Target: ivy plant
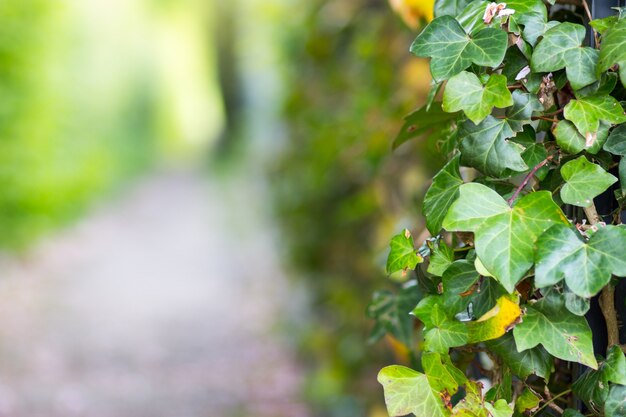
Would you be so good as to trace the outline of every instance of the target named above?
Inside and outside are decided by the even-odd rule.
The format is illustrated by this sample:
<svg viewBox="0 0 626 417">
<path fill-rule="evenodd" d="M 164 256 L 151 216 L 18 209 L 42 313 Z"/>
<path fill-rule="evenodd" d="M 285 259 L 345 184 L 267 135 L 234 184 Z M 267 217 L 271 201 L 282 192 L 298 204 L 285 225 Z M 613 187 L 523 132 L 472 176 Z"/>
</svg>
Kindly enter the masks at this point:
<svg viewBox="0 0 626 417">
<path fill-rule="evenodd" d="M 475 0 L 436 0 L 433 19 L 419 34 L 409 50 L 415 55 L 430 59 L 433 89 L 425 106 L 408 115 L 393 148 L 415 138 L 436 135 L 449 162 L 435 175 L 423 201 L 427 240 L 417 242 L 407 229 L 391 239 L 387 273 L 401 273 L 404 284 L 396 303 L 386 293 L 385 304 L 393 307 L 394 316 L 378 314 L 377 339 L 386 333 L 405 344 L 413 354 L 408 364 L 384 367 L 378 375 L 390 417 L 413 414 L 419 417 L 499 417 L 552 415 L 626 417 L 626 361 L 619 331 L 620 320 L 616 312 L 615 287 L 626 274 L 626 226 L 622 223 L 626 192 L 626 120 L 623 104 L 626 97 L 626 10 L 616 9 L 614 17 L 592 20 L 586 0 L 511 0 L 501 4 Z M 604 323 L 592 329 L 586 318 L 593 297 L 598 298 Z M 608 349 L 593 350 L 599 329 L 608 334 Z M 597 197 L 612 199 L 612 208 L 598 210 Z"/>
</svg>

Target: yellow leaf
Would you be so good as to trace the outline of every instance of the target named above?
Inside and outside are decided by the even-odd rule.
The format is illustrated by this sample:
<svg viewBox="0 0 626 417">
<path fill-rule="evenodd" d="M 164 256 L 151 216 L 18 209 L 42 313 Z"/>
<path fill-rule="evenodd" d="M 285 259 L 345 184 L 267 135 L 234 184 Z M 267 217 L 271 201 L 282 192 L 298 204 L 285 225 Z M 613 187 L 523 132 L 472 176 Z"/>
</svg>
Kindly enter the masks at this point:
<svg viewBox="0 0 626 417">
<path fill-rule="evenodd" d="M 422 20 L 428 22 L 433 19 L 434 4 L 434 0 L 388 0 L 392 8 L 404 21 L 409 27 L 417 28 Z"/>
<path fill-rule="evenodd" d="M 475 343 L 498 338 L 514 327 L 521 320 L 521 310 L 519 306 L 519 294 L 503 295 L 498 299 L 495 307 L 490 310 L 477 320 L 472 322 L 467 322 L 469 338 L 468 343 Z"/>
</svg>

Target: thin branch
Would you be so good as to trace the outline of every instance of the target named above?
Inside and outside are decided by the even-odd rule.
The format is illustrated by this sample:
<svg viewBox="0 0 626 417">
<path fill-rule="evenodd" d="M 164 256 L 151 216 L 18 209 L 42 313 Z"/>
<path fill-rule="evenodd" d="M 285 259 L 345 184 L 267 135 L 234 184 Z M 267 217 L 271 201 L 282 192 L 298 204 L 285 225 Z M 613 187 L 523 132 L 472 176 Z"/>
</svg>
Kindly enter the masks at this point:
<svg viewBox="0 0 626 417">
<path fill-rule="evenodd" d="M 508 89 L 511 90 L 519 89 L 525 87 L 521 84 L 515 84 L 507 86 Z"/>
<path fill-rule="evenodd" d="M 550 113 L 544 113 L 543 116 L 545 117 L 554 116 L 559 114 L 563 112 L 564 110 L 564 108 L 562 108 L 554 112 Z"/>
<path fill-rule="evenodd" d="M 572 389 L 568 389 L 568 390 L 562 392 L 548 400 L 538 409 L 533 413 L 531 417 L 534 417 L 538 415 L 545 407 L 550 406 L 553 402 L 561 397 L 566 395 L 570 393 Z M 562 409 L 561 412 L 562 414 Z"/>
<path fill-rule="evenodd" d="M 544 166 L 549 162 L 548 157 L 534 167 L 527 175 L 522 182 L 517 188 L 512 196 L 507 201 L 510 207 L 513 203 L 516 200 L 523 188 L 527 185 L 531 178 L 535 175 L 538 170 Z"/>
<path fill-rule="evenodd" d="M 606 322 L 608 338 L 608 347 L 615 345 L 619 345 L 619 327 L 617 319 L 617 312 L 615 306 L 615 288 L 609 283 L 603 289 L 600 296 L 600 300 L 599 300 L 601 309 Z"/>
<path fill-rule="evenodd" d="M 619 345 L 619 326 L 617 318 L 617 312 L 615 306 L 615 289 L 609 282 L 603 289 L 601 293 L 599 302 L 606 324 L 608 339 L 608 346 Z M 592 227 L 602 221 L 601 217 L 598 214 L 595 205 L 591 204 L 592 205 L 584 209 L 585 213 Z"/>
<path fill-rule="evenodd" d="M 582 5 L 584 9 L 589 21 L 592 21 L 593 19 L 592 15 L 586 0 L 582 0 Z M 594 38 L 595 44 L 595 48 L 599 48 L 600 44 L 598 34 L 592 27 Z"/>
<path fill-rule="evenodd" d="M 549 121 L 554 123 L 558 123 L 559 121 L 558 119 L 554 118 L 547 117 L 543 116 L 535 116 L 530 119 L 532 120 L 542 120 Z"/>
</svg>

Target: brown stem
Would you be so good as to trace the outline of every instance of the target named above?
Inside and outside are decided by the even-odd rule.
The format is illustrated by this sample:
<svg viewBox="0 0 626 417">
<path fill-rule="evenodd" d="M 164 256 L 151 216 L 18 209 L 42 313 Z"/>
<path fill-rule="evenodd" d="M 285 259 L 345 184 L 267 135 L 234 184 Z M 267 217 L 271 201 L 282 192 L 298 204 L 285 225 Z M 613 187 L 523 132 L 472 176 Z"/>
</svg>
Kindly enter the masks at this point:
<svg viewBox="0 0 626 417">
<path fill-rule="evenodd" d="M 535 116 L 530 119 L 532 120 L 542 120 L 549 121 L 555 123 L 559 122 L 559 120 L 555 118 L 546 117 L 542 116 Z"/>
<path fill-rule="evenodd" d="M 619 345 L 619 327 L 617 319 L 617 312 L 615 306 L 615 288 L 609 283 L 602 291 L 600 297 L 600 306 L 606 323 L 608 338 L 608 347 L 615 345 Z"/>
<path fill-rule="evenodd" d="M 593 19 L 592 15 L 586 0 L 582 0 L 582 5 L 589 20 L 590 21 L 594 20 Z M 599 38 L 597 32 L 592 27 L 594 38 L 595 44 L 595 48 L 599 48 Z"/>
<path fill-rule="evenodd" d="M 523 88 L 523 85 L 521 84 L 515 84 L 507 86 L 508 89 L 511 90 L 522 88 Z"/>
<path fill-rule="evenodd" d="M 559 114 L 563 112 L 564 110 L 564 108 L 562 108 L 554 112 L 550 113 L 544 113 L 543 116 L 545 117 L 554 116 Z"/>
<path fill-rule="evenodd" d="M 606 323 L 608 339 L 608 347 L 615 345 L 619 345 L 619 326 L 617 318 L 617 312 L 615 306 L 615 289 L 609 282 L 603 289 L 600 296 L 599 304 Z M 593 203 L 590 207 L 584 208 L 585 213 L 589 221 L 592 226 L 598 224 L 601 220 Z"/>
<path fill-rule="evenodd" d="M 519 195 L 522 189 L 527 185 L 530 180 L 536 173 L 540 168 L 544 166 L 549 162 L 548 157 L 534 167 L 526 176 L 522 182 L 517 188 L 512 196 L 507 201 L 510 207 Z"/>
</svg>

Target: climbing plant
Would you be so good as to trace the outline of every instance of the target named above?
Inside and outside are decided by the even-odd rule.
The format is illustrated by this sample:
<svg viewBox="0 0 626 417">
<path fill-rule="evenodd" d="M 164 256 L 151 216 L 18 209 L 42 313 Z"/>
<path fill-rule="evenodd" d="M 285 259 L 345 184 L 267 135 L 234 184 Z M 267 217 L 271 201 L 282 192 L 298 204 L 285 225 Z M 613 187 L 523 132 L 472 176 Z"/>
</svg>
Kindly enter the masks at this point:
<svg viewBox="0 0 626 417">
<path fill-rule="evenodd" d="M 626 364 L 616 310 L 615 286 L 626 273 L 626 227 L 622 223 L 626 192 L 626 116 L 622 103 L 626 98 L 626 10 L 617 8 L 615 16 L 593 21 L 586 1 L 512 0 L 502 4 L 467 0 L 437 0 L 433 18 L 409 48 L 414 55 L 430 58 L 433 87 L 427 104 L 407 117 L 393 147 L 427 134 L 449 158 L 447 163 L 434 177 L 422 204 L 429 234 L 422 233 L 418 242 L 407 229 L 391 239 L 386 273 L 399 275 L 405 282 L 397 294 L 378 292 L 368 311 L 376 321 L 374 336 L 391 335 L 412 350 L 411 368 L 398 365 L 387 366 L 379 372 L 389 416 L 447 417 L 451 416 L 494 417 L 561 415 L 568 417 L 585 415 L 626 416 Z M 599 298 L 604 324 L 592 329 L 585 318 L 593 298 Z M 612 198 L 613 208 L 599 210 L 593 200 L 601 195 Z M 608 348 L 593 351 L 600 331 L 608 335 Z"/>
</svg>

